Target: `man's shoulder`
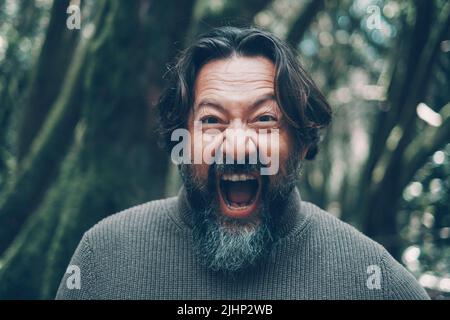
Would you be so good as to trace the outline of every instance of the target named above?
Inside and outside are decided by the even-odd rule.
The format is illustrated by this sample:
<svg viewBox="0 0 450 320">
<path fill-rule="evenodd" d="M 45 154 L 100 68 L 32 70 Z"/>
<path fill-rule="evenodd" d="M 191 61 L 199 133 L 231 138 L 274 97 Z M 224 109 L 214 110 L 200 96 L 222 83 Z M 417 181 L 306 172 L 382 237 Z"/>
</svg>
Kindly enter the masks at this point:
<svg viewBox="0 0 450 320">
<path fill-rule="evenodd" d="M 154 200 L 134 206 L 111 215 L 101 220 L 88 230 L 86 234 L 89 239 L 107 236 L 110 237 L 115 237 L 135 235 L 146 231 L 156 225 L 167 225 L 170 220 L 171 213 L 176 209 L 177 203 L 176 197 L 171 197 L 169 198 Z"/>
<path fill-rule="evenodd" d="M 408 271 L 398 262 L 390 254 L 382 245 L 371 239 L 351 225 L 339 219 L 328 212 L 311 203 L 303 202 L 302 204 L 306 210 L 310 212 L 311 220 L 309 229 L 310 233 L 308 238 L 309 242 L 308 248 L 314 251 L 313 256 L 320 257 L 328 261 L 332 261 L 331 265 L 339 266 L 335 270 L 340 270 L 344 273 L 351 274 L 358 280 L 354 283 L 365 283 L 369 276 L 375 273 L 379 270 L 381 274 L 380 292 L 383 299 L 427 299 L 428 297 L 426 293 L 416 280 L 412 274 Z"/>
<path fill-rule="evenodd" d="M 303 201 L 302 206 L 311 213 L 311 231 L 319 236 L 323 235 L 321 244 L 333 244 L 338 245 L 343 244 L 357 250 L 362 249 L 377 255 L 382 255 L 385 251 L 384 247 L 367 236 L 350 224 L 341 220 L 337 217 L 326 211 L 314 204 L 309 202 Z"/>
</svg>

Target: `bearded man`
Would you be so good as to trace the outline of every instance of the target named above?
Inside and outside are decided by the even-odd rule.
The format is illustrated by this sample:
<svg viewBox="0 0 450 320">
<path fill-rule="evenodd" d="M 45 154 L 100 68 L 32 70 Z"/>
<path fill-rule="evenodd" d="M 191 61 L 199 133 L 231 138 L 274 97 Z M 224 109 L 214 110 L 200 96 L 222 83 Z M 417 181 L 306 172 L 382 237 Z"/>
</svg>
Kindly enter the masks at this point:
<svg viewBox="0 0 450 320">
<path fill-rule="evenodd" d="M 253 28 L 221 27 L 201 36 L 181 54 L 169 72 L 170 80 L 158 103 L 162 137 L 166 147 L 179 169 L 184 184 L 177 197 L 148 202 L 108 217 L 85 233 L 67 269 L 80 272 L 78 286 L 71 285 L 73 273 L 69 272 L 62 278 L 57 299 L 428 299 L 427 295 L 411 274 L 407 271 L 380 245 L 366 237 L 355 229 L 312 204 L 301 200 L 296 184 L 303 161 L 313 159 L 318 151 L 320 131 L 331 122 L 331 110 L 323 95 L 298 62 L 294 50 L 271 33 Z M 180 129 L 187 133 L 183 149 L 179 150 Z"/>
</svg>

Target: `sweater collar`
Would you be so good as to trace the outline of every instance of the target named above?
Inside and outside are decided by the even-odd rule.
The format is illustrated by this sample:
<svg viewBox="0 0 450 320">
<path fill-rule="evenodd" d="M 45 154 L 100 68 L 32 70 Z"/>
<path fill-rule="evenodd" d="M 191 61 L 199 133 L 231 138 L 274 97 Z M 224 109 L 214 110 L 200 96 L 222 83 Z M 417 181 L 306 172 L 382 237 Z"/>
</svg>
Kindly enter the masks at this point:
<svg viewBox="0 0 450 320">
<path fill-rule="evenodd" d="M 282 238 L 289 234 L 289 233 L 305 219 L 305 215 L 302 209 L 302 202 L 300 194 L 296 186 L 288 198 L 283 208 L 277 214 L 277 221 L 275 221 L 277 238 Z M 178 207 L 176 219 L 189 229 L 192 229 L 192 210 L 188 200 L 186 191 L 184 187 L 182 187 L 179 192 L 177 198 L 177 203 Z"/>
</svg>

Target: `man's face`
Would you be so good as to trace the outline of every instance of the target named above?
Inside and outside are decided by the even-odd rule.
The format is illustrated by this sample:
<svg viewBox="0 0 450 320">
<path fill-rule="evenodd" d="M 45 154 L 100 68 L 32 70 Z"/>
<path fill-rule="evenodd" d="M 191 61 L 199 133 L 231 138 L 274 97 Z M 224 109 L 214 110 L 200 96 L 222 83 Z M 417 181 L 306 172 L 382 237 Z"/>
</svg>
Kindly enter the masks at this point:
<svg viewBox="0 0 450 320">
<path fill-rule="evenodd" d="M 294 144 L 294 140 L 275 98 L 274 86 L 275 66 L 270 60 L 262 57 L 234 57 L 212 61 L 202 67 L 195 82 L 195 99 L 193 108 L 188 119 L 188 128 L 191 138 L 191 153 L 204 153 L 206 147 L 213 158 L 222 155 L 224 160 L 229 155 L 235 160 L 234 164 L 202 164 L 182 165 L 181 172 L 191 205 L 194 211 L 194 239 L 201 254 L 207 265 L 218 270 L 235 270 L 247 267 L 261 258 L 270 246 L 274 236 L 275 224 L 285 201 L 294 188 L 296 177 L 303 152 Z M 272 161 L 278 161 L 277 172 L 271 175 L 261 175 L 261 167 L 273 165 Z M 249 164 L 249 157 L 256 154 L 258 160 L 256 164 Z M 201 127 L 193 125 L 201 123 Z"/>
</svg>

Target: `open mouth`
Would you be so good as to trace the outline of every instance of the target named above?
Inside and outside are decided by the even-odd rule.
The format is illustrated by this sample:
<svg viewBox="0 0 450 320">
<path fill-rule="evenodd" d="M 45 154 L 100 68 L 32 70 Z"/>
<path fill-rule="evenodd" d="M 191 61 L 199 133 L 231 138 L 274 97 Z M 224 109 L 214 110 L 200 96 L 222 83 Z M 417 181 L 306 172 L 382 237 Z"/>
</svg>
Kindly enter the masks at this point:
<svg viewBox="0 0 450 320">
<path fill-rule="evenodd" d="M 256 173 L 228 173 L 222 174 L 217 177 L 218 185 L 217 184 L 220 205 L 223 213 L 227 216 L 234 218 L 244 218 L 249 217 L 258 206 L 260 198 L 261 180 L 259 174 L 255 172 Z"/>
</svg>

